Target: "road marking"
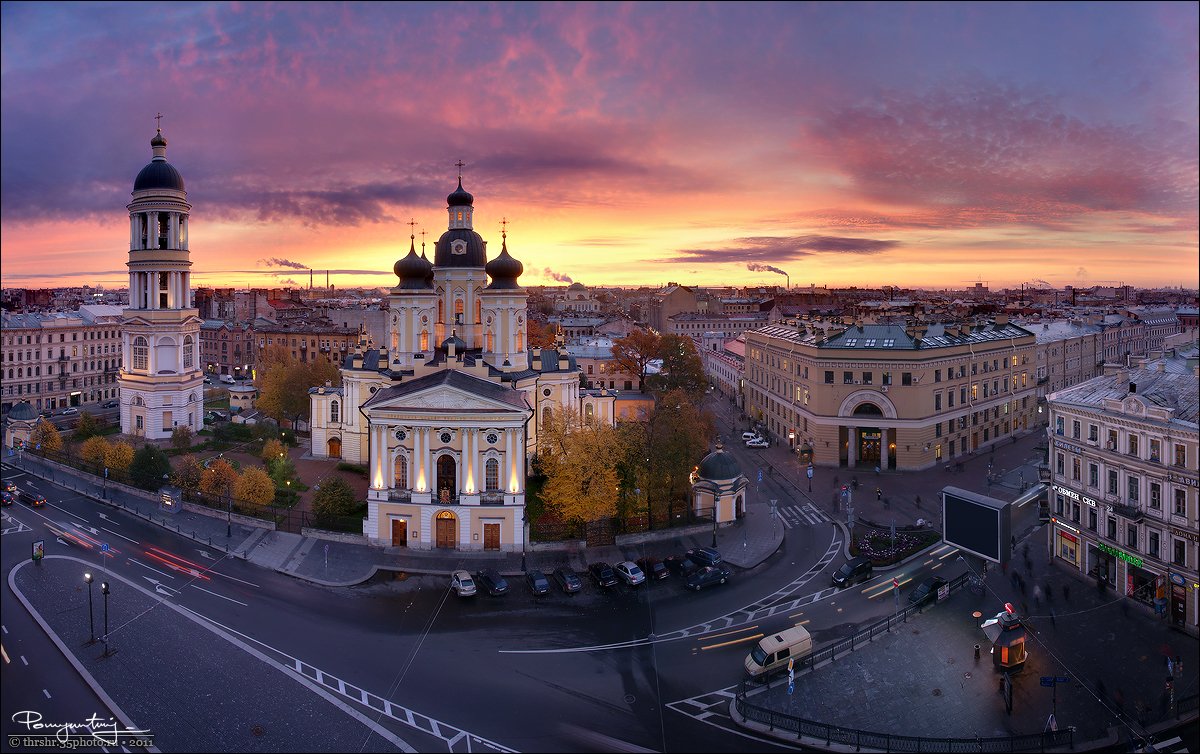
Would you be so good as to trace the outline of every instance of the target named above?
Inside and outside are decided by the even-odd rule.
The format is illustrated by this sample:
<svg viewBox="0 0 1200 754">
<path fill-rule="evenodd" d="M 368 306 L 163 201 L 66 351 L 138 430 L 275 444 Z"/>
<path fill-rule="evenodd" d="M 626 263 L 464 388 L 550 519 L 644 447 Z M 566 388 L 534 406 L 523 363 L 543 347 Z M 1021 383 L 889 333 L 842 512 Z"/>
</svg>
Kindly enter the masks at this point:
<svg viewBox="0 0 1200 754">
<path fill-rule="evenodd" d="M 132 558 L 128 558 L 127 560 L 142 567 L 169 578 L 174 578 L 174 576 L 172 575 L 149 566 L 139 561 Z"/>
<path fill-rule="evenodd" d="M 742 632 L 743 631 L 752 630 L 758 628 L 757 624 L 752 626 L 749 626 L 722 633 L 715 634 L 701 637 L 698 637 L 698 640 L 716 638 Z"/>
<path fill-rule="evenodd" d="M 208 568 L 205 572 L 210 574 L 219 575 L 227 579 L 251 586 L 257 588 L 261 588 L 261 586 L 253 582 L 247 581 L 219 572 L 212 568 Z"/>
<path fill-rule="evenodd" d="M 51 695 L 47 689 L 43 689 L 43 694 L 45 695 L 46 699 L 51 699 Z"/>
<path fill-rule="evenodd" d="M 10 664 L 11 662 L 6 650 L 0 645 L 0 656 L 5 664 Z"/>
<path fill-rule="evenodd" d="M 810 623 L 812 619 L 806 619 L 808 620 L 801 621 L 795 624 L 796 626 L 800 627 Z"/>
<path fill-rule="evenodd" d="M 0 624 L 0 631 L 1 631 L 6 635 L 9 633 L 7 628 L 4 624 Z"/>
<path fill-rule="evenodd" d="M 28 666 L 29 664 L 25 656 L 21 655 L 20 658 L 23 664 L 23 665 Z"/>
<path fill-rule="evenodd" d="M 129 537 L 125 536 L 113 531 L 103 527 L 99 527 L 104 531 L 106 531 L 116 536 L 138 545 L 140 545 L 140 542 Z"/>
<path fill-rule="evenodd" d="M 114 520 L 110 518 L 107 514 L 103 512 L 99 512 L 98 514 L 101 519 L 107 521 L 113 525 L 119 526 L 120 524 Z"/>
<path fill-rule="evenodd" d="M 701 646 L 701 650 L 705 651 L 750 641 L 756 640 L 761 638 L 766 634 L 760 633 L 755 634 L 712 645 Z"/>
<path fill-rule="evenodd" d="M 204 588 L 191 583 L 190 586 L 192 587 L 229 601 L 244 606 L 248 606 L 248 604 L 228 597 Z"/>
</svg>

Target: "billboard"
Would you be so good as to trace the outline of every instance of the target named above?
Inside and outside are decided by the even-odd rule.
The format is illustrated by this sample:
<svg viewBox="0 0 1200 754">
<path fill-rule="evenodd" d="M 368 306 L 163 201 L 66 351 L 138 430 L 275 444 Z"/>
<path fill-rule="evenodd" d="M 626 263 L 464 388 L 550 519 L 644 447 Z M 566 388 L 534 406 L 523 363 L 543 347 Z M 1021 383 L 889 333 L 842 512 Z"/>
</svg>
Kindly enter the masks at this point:
<svg viewBox="0 0 1200 754">
<path fill-rule="evenodd" d="M 1011 521 L 1011 504 L 988 496 L 954 487 L 947 487 L 942 490 L 943 522 L 943 536 L 946 543 L 995 563 L 1007 563 L 1010 555 Z"/>
</svg>

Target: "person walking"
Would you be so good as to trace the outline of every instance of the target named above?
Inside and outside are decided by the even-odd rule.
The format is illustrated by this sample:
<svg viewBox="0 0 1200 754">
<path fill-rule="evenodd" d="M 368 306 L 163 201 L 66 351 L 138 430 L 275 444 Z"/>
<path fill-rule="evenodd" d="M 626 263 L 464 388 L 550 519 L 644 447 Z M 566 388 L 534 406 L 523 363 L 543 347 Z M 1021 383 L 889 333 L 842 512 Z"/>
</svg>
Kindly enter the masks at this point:
<svg viewBox="0 0 1200 754">
<path fill-rule="evenodd" d="M 882 491 L 880 487 L 877 487 L 875 491 L 877 498 L 877 502 L 881 502 L 882 500 Z"/>
</svg>

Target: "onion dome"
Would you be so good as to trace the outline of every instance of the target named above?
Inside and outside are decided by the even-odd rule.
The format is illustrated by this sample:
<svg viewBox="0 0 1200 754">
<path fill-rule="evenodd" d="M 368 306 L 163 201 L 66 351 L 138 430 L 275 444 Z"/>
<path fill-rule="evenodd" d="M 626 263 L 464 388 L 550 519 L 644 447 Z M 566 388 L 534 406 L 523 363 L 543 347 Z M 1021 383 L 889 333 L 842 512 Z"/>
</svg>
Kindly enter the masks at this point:
<svg viewBox="0 0 1200 754">
<path fill-rule="evenodd" d="M 166 150 L 167 142 L 159 130 L 151 141 L 152 150 L 154 155 L 152 161 L 141 170 L 135 180 L 133 191 L 138 191 L 158 189 L 168 189 L 178 191 L 185 191 L 183 177 L 176 168 L 166 161 Z"/>
<path fill-rule="evenodd" d="M 740 467 L 737 461 L 730 455 L 724 452 L 723 447 L 719 443 L 716 450 L 706 456 L 701 462 L 698 469 L 698 476 L 704 479 L 716 481 L 722 481 L 734 479 L 741 475 Z"/>
<path fill-rule="evenodd" d="M 427 278 L 432 276 L 432 265 L 422 256 L 418 256 L 415 251 L 414 237 L 410 237 L 410 249 L 407 255 L 395 263 L 393 270 L 399 280 L 398 287 L 404 289 L 428 289 Z"/>
<path fill-rule="evenodd" d="M 428 259 L 426 255 L 423 241 L 423 249 L 420 258 L 428 268 L 425 277 L 426 288 L 434 288 L 434 265 Z"/>
<path fill-rule="evenodd" d="M 523 264 L 508 253 L 506 246 L 506 236 L 503 237 L 501 254 L 486 264 L 485 271 L 492 280 L 491 284 L 486 287 L 489 289 L 516 289 L 520 287 L 516 279 L 523 273 Z"/>
<path fill-rule="evenodd" d="M 447 196 L 447 205 L 450 207 L 463 206 L 473 206 L 473 195 L 463 189 L 462 185 L 461 176 L 459 176 L 458 185 L 456 190 Z"/>
</svg>

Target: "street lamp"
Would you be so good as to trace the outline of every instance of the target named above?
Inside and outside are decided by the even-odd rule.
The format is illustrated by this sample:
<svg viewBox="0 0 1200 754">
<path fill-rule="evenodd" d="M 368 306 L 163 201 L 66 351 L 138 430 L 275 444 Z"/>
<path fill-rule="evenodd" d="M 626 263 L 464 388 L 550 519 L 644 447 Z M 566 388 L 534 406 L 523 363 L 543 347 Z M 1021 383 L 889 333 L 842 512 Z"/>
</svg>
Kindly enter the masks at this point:
<svg viewBox="0 0 1200 754">
<path fill-rule="evenodd" d="M 102 582 L 101 587 L 102 593 L 104 597 L 104 625 L 103 642 L 105 646 L 103 656 L 107 657 L 114 653 L 109 646 L 108 621 L 108 597 L 110 593 L 109 584 L 106 582 Z"/>
<path fill-rule="evenodd" d="M 713 517 L 713 523 L 712 546 L 713 550 L 717 548 L 717 537 L 718 515 L 718 501 L 714 496 Z"/>
<path fill-rule="evenodd" d="M 86 644 L 90 646 L 95 643 L 94 629 L 93 606 L 92 590 L 93 578 L 92 573 L 84 573 L 84 579 L 88 586 L 89 608 L 89 640 Z"/>
</svg>

